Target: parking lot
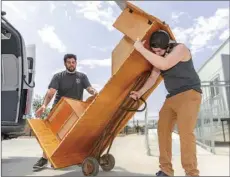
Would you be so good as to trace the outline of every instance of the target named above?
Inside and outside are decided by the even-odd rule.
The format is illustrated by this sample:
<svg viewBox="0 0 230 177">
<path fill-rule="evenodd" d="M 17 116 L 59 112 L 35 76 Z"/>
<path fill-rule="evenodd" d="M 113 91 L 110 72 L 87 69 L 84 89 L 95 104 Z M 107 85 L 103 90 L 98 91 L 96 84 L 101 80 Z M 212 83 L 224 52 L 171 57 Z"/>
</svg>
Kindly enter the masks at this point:
<svg viewBox="0 0 230 177">
<path fill-rule="evenodd" d="M 38 159 L 42 153 L 41 149 L 37 142 L 35 138 L 17 138 L 19 139 L 8 140 L 2 141 L 2 176 L 82 176 L 81 168 L 76 166 L 69 167 L 64 169 L 60 169 L 54 170 L 50 168 L 50 164 L 47 169 L 37 172 L 33 172 L 32 168 L 34 164 Z M 110 172 L 106 172 L 100 171 L 99 176 L 154 176 L 158 170 L 158 157 L 151 156 L 147 156 L 145 146 L 144 135 L 130 135 L 123 137 L 117 137 L 112 147 L 111 152 L 114 156 L 116 160 L 116 165 L 114 169 Z M 225 155 L 218 155 L 220 156 L 213 155 L 198 146 L 198 156 L 199 166 L 201 173 L 200 175 L 206 176 L 208 175 L 213 176 L 217 175 L 224 176 L 229 176 L 229 156 Z M 173 159 L 173 163 L 175 171 L 175 176 L 184 176 L 184 172 L 181 166 L 180 161 L 179 148 L 179 144 L 174 143 L 173 148 L 174 152 Z M 158 142 L 155 142 L 156 147 Z M 177 140 L 175 138 L 174 142 Z"/>
</svg>

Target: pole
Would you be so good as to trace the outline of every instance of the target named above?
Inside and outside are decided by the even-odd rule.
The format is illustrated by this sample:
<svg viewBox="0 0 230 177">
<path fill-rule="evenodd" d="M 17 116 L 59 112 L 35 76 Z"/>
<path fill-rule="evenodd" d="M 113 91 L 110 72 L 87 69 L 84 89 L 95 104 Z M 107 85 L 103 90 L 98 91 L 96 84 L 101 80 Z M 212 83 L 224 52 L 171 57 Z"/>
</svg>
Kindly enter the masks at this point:
<svg viewBox="0 0 230 177">
<path fill-rule="evenodd" d="M 150 150 L 149 144 L 148 133 L 148 107 L 146 107 L 145 116 L 145 142 L 147 151 L 147 155 L 150 156 L 151 155 Z"/>
<path fill-rule="evenodd" d="M 119 7 L 122 11 L 127 7 L 126 1 L 124 0 L 120 1 L 115 1 L 115 2 Z"/>
</svg>

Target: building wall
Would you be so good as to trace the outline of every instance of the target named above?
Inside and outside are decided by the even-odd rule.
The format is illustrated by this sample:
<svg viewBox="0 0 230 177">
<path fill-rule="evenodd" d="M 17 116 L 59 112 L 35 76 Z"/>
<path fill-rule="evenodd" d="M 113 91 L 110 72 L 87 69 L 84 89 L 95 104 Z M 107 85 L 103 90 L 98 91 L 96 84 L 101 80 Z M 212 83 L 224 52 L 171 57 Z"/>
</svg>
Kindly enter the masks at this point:
<svg viewBox="0 0 230 177">
<path fill-rule="evenodd" d="M 230 57 L 229 53 L 227 56 L 227 54 L 223 54 L 222 56 L 223 72 L 225 80 L 226 82 L 227 80 L 229 85 L 230 83 L 230 70 L 229 72 L 230 68 Z M 228 106 L 228 110 L 230 110 L 230 86 L 229 86 L 227 87 L 226 88 L 226 95 Z"/>
<path fill-rule="evenodd" d="M 224 75 L 222 64 L 222 55 L 225 54 L 229 55 L 229 38 L 223 45 L 220 49 L 217 50 L 217 51 L 198 71 L 198 73 L 200 77 L 201 81 L 210 81 L 214 79 L 219 73 L 220 76 L 220 80 L 225 80 Z"/>
<path fill-rule="evenodd" d="M 220 81 L 229 81 L 229 37 L 222 45 L 204 65 L 198 70 L 198 74 L 201 80 L 201 82 L 204 82 L 209 81 L 207 82 L 213 81 L 216 79 Z M 221 113 L 227 111 L 229 107 L 229 92 L 228 94 L 229 87 L 223 86 L 217 86 L 213 87 L 202 87 L 203 93 L 203 100 L 205 103 L 210 104 L 211 102 L 215 102 L 215 104 L 219 107 L 217 112 Z M 214 95 L 216 96 L 211 96 Z"/>
<path fill-rule="evenodd" d="M 230 67 L 230 55 L 228 54 L 222 54 L 221 58 L 222 56 L 223 71 L 224 76 L 225 80 L 226 81 L 230 81 L 230 71 L 229 73 Z"/>
</svg>

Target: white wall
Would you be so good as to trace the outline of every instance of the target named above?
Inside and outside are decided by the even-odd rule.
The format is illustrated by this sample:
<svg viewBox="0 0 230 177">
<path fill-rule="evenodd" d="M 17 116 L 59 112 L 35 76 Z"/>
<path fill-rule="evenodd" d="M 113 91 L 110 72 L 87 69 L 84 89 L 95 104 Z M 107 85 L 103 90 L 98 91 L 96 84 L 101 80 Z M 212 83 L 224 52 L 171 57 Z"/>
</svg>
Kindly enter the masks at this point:
<svg viewBox="0 0 230 177">
<path fill-rule="evenodd" d="M 213 55 L 198 71 L 198 74 L 202 82 L 203 81 L 211 81 L 219 75 L 220 82 L 221 81 L 225 81 L 223 67 L 221 54 L 228 54 L 229 56 L 229 37 L 228 39 Z M 216 99 L 216 106 L 220 108 L 217 109 L 224 114 L 225 114 L 224 111 L 228 109 L 228 105 L 227 101 L 226 90 L 224 86 L 220 86 L 219 88 L 220 92 L 221 93 L 219 97 L 218 96 L 213 98 L 212 101 L 215 99 Z M 203 99 L 204 103 L 207 99 L 210 99 L 210 86 L 209 88 L 205 87 L 202 87 L 203 93 Z"/>
<path fill-rule="evenodd" d="M 229 54 L 229 38 L 226 43 L 222 46 L 221 47 L 200 69 L 198 72 L 199 76 L 202 82 L 203 81 L 210 81 L 218 74 L 220 74 L 220 80 L 224 81 L 223 69 L 222 65 L 221 56 L 223 54 Z"/>
</svg>

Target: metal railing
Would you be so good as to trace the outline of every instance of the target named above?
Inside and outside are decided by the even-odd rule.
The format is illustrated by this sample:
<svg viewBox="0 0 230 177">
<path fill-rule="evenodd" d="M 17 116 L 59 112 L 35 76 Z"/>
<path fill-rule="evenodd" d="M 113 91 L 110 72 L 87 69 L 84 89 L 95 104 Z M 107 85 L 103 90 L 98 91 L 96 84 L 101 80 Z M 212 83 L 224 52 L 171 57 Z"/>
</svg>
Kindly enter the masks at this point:
<svg viewBox="0 0 230 177">
<path fill-rule="evenodd" d="M 206 148 L 215 154 L 215 147 L 218 142 L 230 142 L 229 136 L 230 120 L 229 108 L 230 100 L 230 86 L 229 82 L 223 81 L 217 81 L 215 82 L 202 82 L 202 90 L 203 92 L 202 97 L 202 101 L 198 118 L 197 124 L 195 130 L 196 137 L 197 139 L 197 143 Z"/>
<path fill-rule="evenodd" d="M 202 101 L 195 130 L 194 131 L 197 140 L 197 144 L 213 153 L 216 153 L 216 148 L 218 143 L 230 143 L 230 130 L 229 132 L 230 126 L 230 83 L 225 81 L 220 81 L 216 82 L 202 82 L 202 90 L 203 92 L 202 97 Z M 151 120 L 148 116 L 148 111 L 146 108 L 145 121 L 145 139 L 146 145 L 147 155 L 158 156 L 159 152 L 157 142 L 158 141 L 157 134 L 157 120 Z M 177 125 L 174 130 L 177 134 Z"/>
<path fill-rule="evenodd" d="M 158 157 L 159 155 L 158 143 L 157 130 L 157 120 L 152 117 L 148 116 L 148 108 L 147 106 L 145 113 L 145 140 L 146 152 L 148 156 L 154 156 Z"/>
</svg>

